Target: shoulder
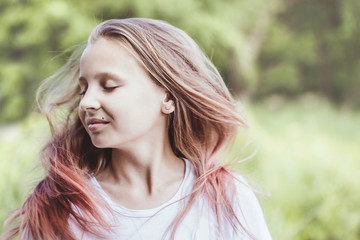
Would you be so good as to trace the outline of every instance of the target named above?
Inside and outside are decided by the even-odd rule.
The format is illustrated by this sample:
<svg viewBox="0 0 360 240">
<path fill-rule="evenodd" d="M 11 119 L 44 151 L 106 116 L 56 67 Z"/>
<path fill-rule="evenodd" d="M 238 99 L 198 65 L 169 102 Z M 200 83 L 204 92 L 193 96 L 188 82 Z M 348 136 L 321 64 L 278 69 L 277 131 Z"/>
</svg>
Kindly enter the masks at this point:
<svg viewBox="0 0 360 240">
<path fill-rule="evenodd" d="M 214 174 L 214 178 L 216 178 L 217 190 L 222 189 L 225 191 L 232 209 L 239 223 L 237 227 L 237 231 L 235 231 L 231 224 L 226 224 L 222 226 L 226 239 L 245 239 L 270 240 L 271 238 L 261 206 L 252 188 L 245 177 L 236 172 L 223 168 L 223 174 Z M 216 212 L 206 210 L 206 206 L 211 206 L 214 200 L 215 199 L 210 199 L 206 193 L 199 195 L 196 207 L 198 211 L 197 214 L 197 218 L 206 219 L 210 224 L 212 234 L 215 234 L 214 230 L 217 223 L 217 216 Z M 188 171 L 193 173 L 194 169 L 191 162 L 186 160 Z M 195 173 L 192 174 L 191 180 L 196 181 Z M 209 190 L 215 194 L 214 186 L 211 186 Z M 227 222 L 228 221 L 227 217 L 221 221 Z M 247 237 L 250 234 L 252 238 Z"/>
<path fill-rule="evenodd" d="M 252 188 L 249 184 L 244 177 L 237 173 L 232 172 L 235 189 L 235 193 L 233 196 L 233 208 L 238 219 L 243 227 L 256 239 L 266 240 L 271 238 L 265 219 L 261 206 Z"/>
</svg>

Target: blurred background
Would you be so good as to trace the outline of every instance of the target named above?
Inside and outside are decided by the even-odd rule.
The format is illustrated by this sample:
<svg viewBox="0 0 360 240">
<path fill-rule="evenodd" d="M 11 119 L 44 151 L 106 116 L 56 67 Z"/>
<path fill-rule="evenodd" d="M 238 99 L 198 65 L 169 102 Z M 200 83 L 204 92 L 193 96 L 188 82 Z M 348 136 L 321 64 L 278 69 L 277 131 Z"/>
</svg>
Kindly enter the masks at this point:
<svg viewBox="0 0 360 240">
<path fill-rule="evenodd" d="M 251 177 L 268 197 L 259 196 L 273 239 L 360 239 L 360 21 L 360 0 L 131 0 L 76 0 L 51 1 L 43 0 L 0 0 L 0 225 L 6 219 L 7 211 L 20 207 L 32 185 L 44 174 L 39 170 L 32 170 L 38 163 L 37 155 L 50 133 L 45 119 L 35 111 L 34 94 L 41 81 L 50 75 L 65 62 L 68 54 L 65 50 L 74 45 L 85 41 L 93 27 L 104 20 L 112 18 L 143 17 L 162 19 L 184 30 L 195 39 L 218 68 L 232 92 L 243 103 L 250 128 L 239 137 L 239 143 L 251 142 L 242 154 L 250 155 L 256 150 L 256 155 L 239 167 L 240 171 Z"/>
</svg>

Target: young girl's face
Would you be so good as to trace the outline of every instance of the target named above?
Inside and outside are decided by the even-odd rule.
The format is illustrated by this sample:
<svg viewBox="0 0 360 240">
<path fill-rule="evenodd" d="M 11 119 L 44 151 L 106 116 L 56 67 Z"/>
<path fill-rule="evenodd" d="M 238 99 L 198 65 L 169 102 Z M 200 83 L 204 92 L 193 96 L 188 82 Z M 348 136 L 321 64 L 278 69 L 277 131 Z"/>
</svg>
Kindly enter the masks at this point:
<svg viewBox="0 0 360 240">
<path fill-rule="evenodd" d="M 81 89 L 81 100 L 79 106 L 79 116 L 94 145 L 100 148 L 121 148 L 129 146 L 133 147 L 137 144 L 146 143 L 150 143 L 157 139 L 165 132 L 166 121 L 165 116 L 161 111 L 165 94 L 165 90 L 154 83 L 145 70 L 131 54 L 122 46 L 114 40 L 110 40 L 103 38 L 99 38 L 94 44 L 89 44 L 83 53 L 80 62 L 80 70 L 79 85 Z"/>
</svg>

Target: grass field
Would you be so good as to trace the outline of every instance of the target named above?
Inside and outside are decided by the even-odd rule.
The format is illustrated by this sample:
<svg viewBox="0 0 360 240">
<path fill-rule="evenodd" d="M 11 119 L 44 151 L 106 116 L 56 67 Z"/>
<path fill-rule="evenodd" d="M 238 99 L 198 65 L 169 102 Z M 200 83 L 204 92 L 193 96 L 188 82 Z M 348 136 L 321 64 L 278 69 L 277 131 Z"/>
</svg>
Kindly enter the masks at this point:
<svg viewBox="0 0 360 240">
<path fill-rule="evenodd" d="M 259 197 L 263 206 L 270 230 L 274 239 L 344 239 L 351 240 L 360 239 L 360 113 L 353 112 L 344 108 L 336 108 L 318 98 L 307 96 L 295 102 L 288 102 L 280 98 L 269 98 L 261 104 L 248 105 L 246 111 L 251 127 L 247 134 L 253 140 L 246 151 L 251 152 L 257 148 L 256 156 L 242 166 L 241 171 L 248 173 L 269 197 Z M 19 124 L 0 128 L 0 195 L 0 224 L 6 219 L 6 212 L 20 206 L 32 184 L 41 175 L 41 171 L 31 171 L 36 165 L 37 153 L 46 139 L 48 132 L 46 123 L 36 115 Z"/>
<path fill-rule="evenodd" d="M 281 99 L 269 99 L 265 104 L 252 106 L 250 117 L 257 140 L 255 144 L 258 148 L 257 156 L 248 164 L 250 169 L 258 183 L 262 185 L 265 192 L 272 195 L 268 198 L 262 199 L 265 213 L 274 239 L 360 239 L 360 115 L 344 108 L 336 109 L 326 102 L 312 96 L 307 96 L 296 102 L 289 103 Z"/>
</svg>

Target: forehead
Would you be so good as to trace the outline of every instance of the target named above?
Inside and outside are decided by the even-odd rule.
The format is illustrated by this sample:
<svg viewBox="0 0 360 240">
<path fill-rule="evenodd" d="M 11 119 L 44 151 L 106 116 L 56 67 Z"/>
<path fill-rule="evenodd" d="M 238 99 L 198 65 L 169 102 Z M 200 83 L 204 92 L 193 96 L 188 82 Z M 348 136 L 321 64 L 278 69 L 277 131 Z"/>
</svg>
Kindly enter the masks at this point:
<svg viewBox="0 0 360 240">
<path fill-rule="evenodd" d="M 108 55 L 109 58 L 117 59 L 120 58 L 132 59 L 134 58 L 139 59 L 133 55 L 135 54 L 131 51 L 129 51 L 128 47 L 124 47 L 126 46 L 120 41 L 118 41 L 114 39 L 105 38 L 101 37 L 94 41 L 88 43 L 81 56 L 80 61 L 80 62 L 84 61 L 84 59 L 101 57 L 103 55 Z"/>
<path fill-rule="evenodd" d="M 145 70 L 138 57 L 137 57 L 124 46 L 120 41 L 109 39 L 104 38 L 100 38 L 94 42 L 88 44 L 82 54 L 80 61 L 80 74 L 89 73 L 96 71 L 122 70 L 133 71 L 137 71 L 141 68 Z"/>
<path fill-rule="evenodd" d="M 162 88 L 162 87 L 157 81 L 152 78 L 150 73 L 146 69 L 144 65 L 140 62 L 139 58 L 134 51 L 127 49 L 130 48 L 121 43 L 121 41 L 103 38 L 99 38 L 98 40 L 87 45 L 80 59 L 80 71 L 79 78 L 80 82 L 87 82 L 100 79 L 121 79 L 121 82 L 126 83 L 132 82 L 145 86 L 150 83 Z"/>
</svg>

